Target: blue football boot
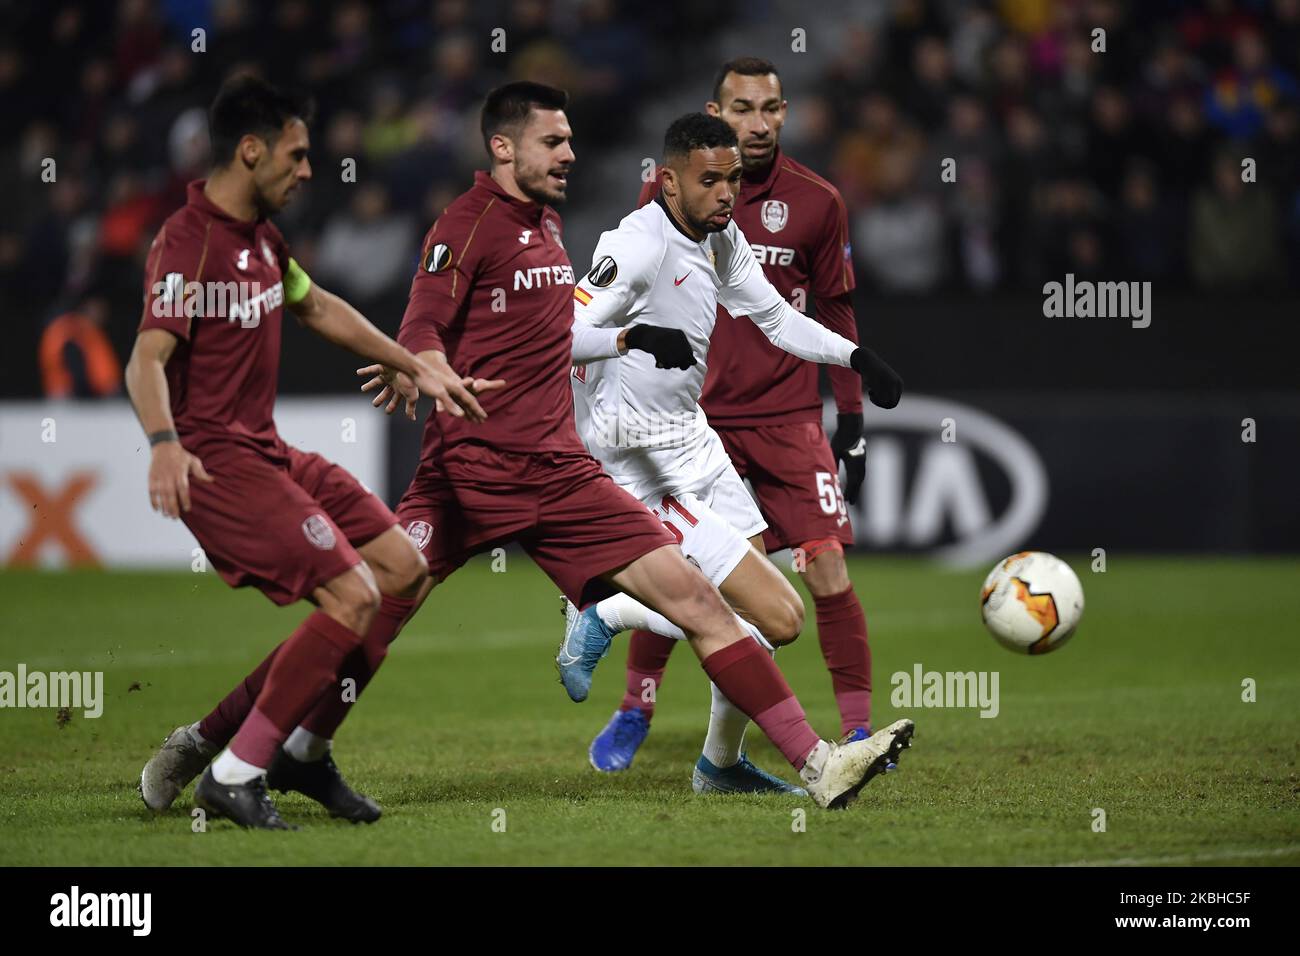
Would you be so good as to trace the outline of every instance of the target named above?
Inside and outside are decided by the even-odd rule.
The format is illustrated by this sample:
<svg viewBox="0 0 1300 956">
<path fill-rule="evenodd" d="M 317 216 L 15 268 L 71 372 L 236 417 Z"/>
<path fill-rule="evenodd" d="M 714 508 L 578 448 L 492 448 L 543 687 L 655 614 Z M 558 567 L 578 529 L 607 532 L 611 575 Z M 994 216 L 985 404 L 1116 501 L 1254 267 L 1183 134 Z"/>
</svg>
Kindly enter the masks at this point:
<svg viewBox="0 0 1300 956">
<path fill-rule="evenodd" d="M 566 597 L 562 597 L 562 606 L 566 619 L 565 635 L 555 660 L 560 679 L 571 699 L 576 702 L 583 702 L 589 694 L 595 667 L 607 653 L 615 633 L 601 621 L 594 605 L 580 612 Z"/>
<path fill-rule="evenodd" d="M 589 760 L 594 768 L 602 772 L 615 772 L 625 770 L 629 768 L 638 749 L 647 736 L 650 726 L 649 721 L 640 708 L 616 711 L 608 723 L 593 740 L 589 749 Z"/>
<path fill-rule="evenodd" d="M 779 778 L 757 767 L 742 753 L 739 762 L 731 767 L 719 768 L 704 756 L 700 756 L 692 774 L 692 787 L 695 793 L 782 793 L 794 796 L 807 796 L 807 791 L 787 783 Z"/>
</svg>

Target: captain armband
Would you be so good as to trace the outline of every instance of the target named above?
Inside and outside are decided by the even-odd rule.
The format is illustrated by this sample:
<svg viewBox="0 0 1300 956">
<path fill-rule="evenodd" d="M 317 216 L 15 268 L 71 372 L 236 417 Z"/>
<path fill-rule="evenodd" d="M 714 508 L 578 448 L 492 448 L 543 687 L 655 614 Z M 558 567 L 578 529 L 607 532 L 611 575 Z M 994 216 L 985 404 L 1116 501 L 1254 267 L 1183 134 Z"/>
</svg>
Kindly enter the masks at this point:
<svg viewBox="0 0 1300 956">
<path fill-rule="evenodd" d="M 288 269 L 283 278 L 283 285 L 286 304 L 291 306 L 299 303 L 305 299 L 312 286 L 312 281 L 308 275 L 298 264 L 295 259 L 290 258 Z"/>
</svg>

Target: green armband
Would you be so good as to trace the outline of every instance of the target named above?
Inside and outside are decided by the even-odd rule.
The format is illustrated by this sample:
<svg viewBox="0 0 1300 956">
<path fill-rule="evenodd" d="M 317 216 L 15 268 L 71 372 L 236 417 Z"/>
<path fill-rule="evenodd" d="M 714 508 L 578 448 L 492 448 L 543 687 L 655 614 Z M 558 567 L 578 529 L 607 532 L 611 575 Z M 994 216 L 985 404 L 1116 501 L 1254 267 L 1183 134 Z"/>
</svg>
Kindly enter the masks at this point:
<svg viewBox="0 0 1300 956">
<path fill-rule="evenodd" d="M 283 286 L 285 294 L 285 300 L 288 305 L 294 305 L 305 299 L 311 288 L 312 282 L 310 278 L 294 259 L 290 257 L 288 270 L 283 279 Z"/>
</svg>

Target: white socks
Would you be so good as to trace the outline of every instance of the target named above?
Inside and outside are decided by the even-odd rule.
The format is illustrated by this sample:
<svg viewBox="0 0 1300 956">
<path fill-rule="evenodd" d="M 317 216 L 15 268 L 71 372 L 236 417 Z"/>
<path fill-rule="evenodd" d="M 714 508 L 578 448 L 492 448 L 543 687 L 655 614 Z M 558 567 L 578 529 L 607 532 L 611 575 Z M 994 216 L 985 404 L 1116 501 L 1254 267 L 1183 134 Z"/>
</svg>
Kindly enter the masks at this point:
<svg viewBox="0 0 1300 956">
<path fill-rule="evenodd" d="M 682 629 L 662 615 L 623 592 L 596 603 L 596 612 L 604 624 L 616 633 L 625 630 L 643 629 L 676 640 L 685 640 L 686 636 Z M 753 625 L 737 615 L 736 619 L 740 626 L 770 653 L 775 649 Z"/>
<path fill-rule="evenodd" d="M 298 725 L 291 733 L 283 746 L 286 753 L 292 758 L 301 762 L 314 762 L 320 760 L 331 751 L 332 740 L 319 736 Z"/>
<path fill-rule="evenodd" d="M 660 635 L 679 640 L 685 639 L 684 632 L 662 615 L 650 609 L 629 595 L 620 592 L 597 603 L 596 611 L 602 622 L 614 632 L 639 629 L 648 630 Z"/>
<path fill-rule="evenodd" d="M 711 683 L 711 708 L 710 719 L 702 753 L 712 764 L 720 769 L 733 766 L 740 761 L 744 737 L 750 718 L 727 698 L 716 685 Z M 768 647 L 768 653 L 774 657 L 776 651 Z M 765 646 L 767 641 L 761 641 Z"/>
<path fill-rule="evenodd" d="M 739 762 L 745 732 L 749 722 L 749 717 L 733 705 L 715 684 L 711 684 L 711 712 L 702 755 L 718 768 L 732 767 Z"/>
<path fill-rule="evenodd" d="M 259 768 L 239 758 L 227 747 L 218 756 L 212 764 L 212 770 L 214 778 L 218 783 L 228 785 L 239 785 L 248 783 L 265 774 L 265 768 Z"/>
<path fill-rule="evenodd" d="M 212 764 L 213 775 L 218 783 L 230 785 L 245 784 L 265 774 L 267 768 L 259 768 L 238 757 L 227 747 L 220 753 Z M 321 759 L 330 752 L 332 740 L 321 737 L 300 726 L 295 728 L 283 745 L 285 752 L 292 758 L 301 762 L 313 762 Z M 195 729 L 191 731 L 198 740 L 202 740 Z"/>
</svg>

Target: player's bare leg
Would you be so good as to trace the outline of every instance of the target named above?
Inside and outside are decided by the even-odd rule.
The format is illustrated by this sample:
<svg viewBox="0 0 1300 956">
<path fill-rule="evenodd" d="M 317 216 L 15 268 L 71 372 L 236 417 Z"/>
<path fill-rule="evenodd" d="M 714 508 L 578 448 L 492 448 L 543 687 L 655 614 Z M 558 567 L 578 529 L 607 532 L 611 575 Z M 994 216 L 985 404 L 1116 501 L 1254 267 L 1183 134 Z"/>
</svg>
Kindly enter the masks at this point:
<svg viewBox="0 0 1300 956">
<path fill-rule="evenodd" d="M 686 637 L 685 632 L 668 618 L 624 592 L 579 612 L 566 602 L 566 640 L 557 659 L 563 681 L 573 700 L 585 700 L 593 668 L 615 632 L 632 628 L 627 691 L 622 705 L 589 746 L 589 760 L 596 769 L 606 773 L 626 770 L 649 731 L 649 721 L 671 646 Z M 796 638 L 803 624 L 803 603 L 787 580 L 763 557 L 761 537 L 756 536 L 743 546 L 744 554 L 717 587 L 738 614 L 736 622 L 768 652 Z M 702 755 L 691 773 L 695 792 L 803 792 L 752 764 L 742 751 L 743 735 L 749 719 L 714 686 L 709 729 Z M 575 647 L 588 651 L 585 660 L 574 655 Z"/>
<path fill-rule="evenodd" d="M 685 560 L 678 548 L 666 547 L 655 550 L 606 578 L 614 585 L 678 623 L 711 680 L 735 706 L 751 717 L 797 770 L 818 805 L 834 809 L 849 805 L 864 785 L 910 745 L 913 729 L 911 720 L 899 721 L 867 740 L 840 745 L 820 739 L 807 722 L 803 709 L 770 657 L 737 623 L 737 618 L 703 574 Z"/>
<path fill-rule="evenodd" d="M 750 541 L 752 549 L 719 586 L 719 591 L 738 615 L 755 626 L 775 648 L 794 642 L 801 632 L 804 622 L 804 606 L 796 590 L 785 577 L 764 555 L 761 535 L 755 535 Z"/>
<path fill-rule="evenodd" d="M 645 629 L 676 640 L 686 639 L 686 634 L 680 626 L 626 590 L 581 612 L 564 598 L 562 604 L 567 619 L 565 637 L 556 659 L 561 681 L 572 699 L 576 702 L 584 701 L 589 693 L 592 674 L 599 659 L 606 654 L 612 635 L 626 629 Z M 732 612 L 734 623 L 770 651 L 779 644 L 790 643 L 802 628 L 802 602 L 787 580 L 751 548 L 717 587 L 730 602 L 733 598 L 745 608 L 743 613 Z"/>
<path fill-rule="evenodd" d="M 567 608 L 566 647 L 582 629 L 633 630 L 630 662 L 648 646 L 650 652 L 645 677 L 637 667 L 631 667 L 624 704 L 592 743 L 588 756 L 596 769 L 608 772 L 626 769 L 648 732 L 653 703 L 669 653 L 662 645 L 685 638 L 682 630 L 664 616 L 623 593 L 600 603 L 578 619 L 576 609 Z M 717 588 L 738 615 L 740 625 L 769 652 L 796 639 L 803 625 L 803 603 L 787 579 L 763 555 L 761 534 L 750 538 L 748 550 Z M 701 757 L 691 774 L 695 792 L 798 792 L 797 788 L 753 765 L 743 753 L 743 736 L 749 717 L 729 703 L 722 692 L 713 686 L 709 727 Z M 645 704 L 635 696 L 638 692 L 651 698 Z M 579 681 L 569 678 L 566 687 Z"/>
<path fill-rule="evenodd" d="M 864 739 L 870 737 L 870 656 L 866 641 L 865 619 L 849 580 L 841 546 L 835 541 L 809 542 L 803 549 L 808 558 L 804 575 L 818 609 L 819 639 L 833 681 L 845 740 Z M 719 589 L 741 616 L 753 622 L 762 611 L 747 603 L 756 593 L 764 600 L 765 620 L 772 623 L 782 611 L 782 602 L 794 600 L 802 624 L 802 604 L 785 578 L 771 563 L 756 556 L 764 551 L 761 534 L 750 540 L 755 551 L 736 570 L 746 569 L 746 577 L 735 581 L 730 576 Z M 746 718 L 714 685 L 709 726 L 703 756 L 714 768 L 734 767 L 742 758 Z M 697 765 L 695 781 L 697 791 L 710 788 L 709 765 Z M 784 643 L 774 631 L 764 630 L 774 646 Z M 757 573 L 756 563 L 766 574 Z M 786 587 L 782 592 L 776 581 Z"/>
</svg>

